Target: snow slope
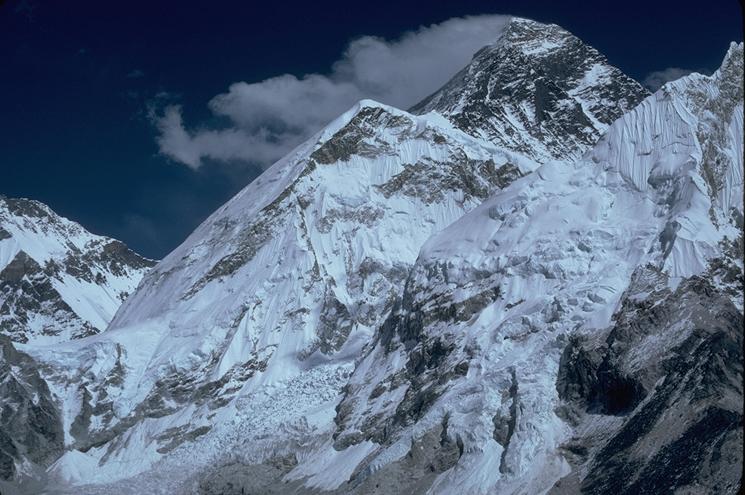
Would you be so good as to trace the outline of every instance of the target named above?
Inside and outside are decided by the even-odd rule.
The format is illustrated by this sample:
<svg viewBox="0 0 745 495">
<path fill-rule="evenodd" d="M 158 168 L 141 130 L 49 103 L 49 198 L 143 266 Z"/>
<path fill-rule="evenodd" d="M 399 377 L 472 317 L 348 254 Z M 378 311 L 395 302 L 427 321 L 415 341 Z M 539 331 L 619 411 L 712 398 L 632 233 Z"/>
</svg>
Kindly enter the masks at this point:
<svg viewBox="0 0 745 495">
<path fill-rule="evenodd" d="M 169 454 L 184 442 L 220 443 L 227 432 L 215 415 L 229 415 L 238 398 L 290 386 L 301 376 L 322 368 L 332 374 L 351 365 L 400 298 L 404 283 L 423 243 L 493 193 L 539 166 L 532 160 L 463 132 L 436 112 L 418 116 L 365 100 L 285 157 L 209 218 L 187 240 L 156 267 L 117 314 L 107 333 L 83 351 L 92 354 L 82 370 L 95 369 L 98 380 L 90 381 L 83 370 L 76 374 L 84 384 L 83 407 L 67 372 L 58 380 L 69 405 L 66 422 L 91 425 L 70 444 L 98 461 L 99 467 L 82 478 L 104 481 L 130 476 L 164 457 L 179 459 L 180 454 Z M 81 351 L 76 346 L 51 358 L 64 370 Z M 305 417 L 304 406 L 287 405 L 282 417 L 291 422 Z M 63 461 L 52 470 L 65 478 L 67 470 Z M 633 86 L 617 71 L 607 77 Z M 545 76 L 563 87 L 562 73 Z M 327 489 L 341 480 L 319 481 Z M 122 361 L 110 359 L 115 349 Z M 332 418 L 329 401 L 325 415 Z"/>
<path fill-rule="evenodd" d="M 333 374 L 350 365 L 390 311 L 421 246 L 427 238 L 478 205 L 493 192 L 536 167 L 533 162 L 461 132 L 438 115 L 417 116 L 368 100 L 361 102 L 272 167 L 204 222 L 183 244 L 157 265 L 120 309 L 106 333 L 38 355 L 55 369 L 50 379 L 59 396 L 63 398 L 69 445 L 93 458 L 93 470 L 70 475 L 66 456 L 55 467 L 63 478 L 107 481 L 143 470 L 181 444 L 222 426 L 212 416 L 234 399 L 287 383 L 299 374 L 322 368 Z M 299 418 L 303 406 L 287 404 L 289 418 Z"/>
<path fill-rule="evenodd" d="M 43 376 L 59 405 L 66 452 L 46 472 L 56 493 L 221 493 L 221 487 L 266 493 L 394 493 L 403 489 L 416 493 L 542 493 L 576 467 L 562 449 L 574 426 L 557 413 L 560 357 L 574 333 L 594 334 L 607 328 L 639 266 L 652 266 L 673 287 L 709 267 L 736 238 L 741 217 L 742 163 L 736 151 L 742 140 L 742 47 L 733 46 L 721 70 L 711 77 L 695 75 L 669 85 L 614 123 L 597 145 L 576 161 L 612 119 L 640 99 L 643 91 L 615 70 L 580 67 L 580 73 L 542 72 L 552 103 L 578 112 L 537 112 L 535 74 L 521 72 L 513 100 L 533 127 L 513 126 L 511 133 L 492 112 L 496 106 L 475 107 L 462 118 L 446 109 L 415 115 L 367 100 L 359 103 L 268 170 L 205 221 L 183 244 L 151 270 L 103 333 L 52 347 L 27 346 L 24 350 L 43 363 Z M 529 67 L 539 68 L 558 53 L 592 58 L 597 54 L 559 28 L 517 19 L 512 23 L 514 40 L 492 46 L 494 54 L 515 48 Z M 510 87 L 498 64 L 478 71 L 491 87 Z M 478 101 L 482 85 L 450 85 L 450 91 Z"/>
</svg>

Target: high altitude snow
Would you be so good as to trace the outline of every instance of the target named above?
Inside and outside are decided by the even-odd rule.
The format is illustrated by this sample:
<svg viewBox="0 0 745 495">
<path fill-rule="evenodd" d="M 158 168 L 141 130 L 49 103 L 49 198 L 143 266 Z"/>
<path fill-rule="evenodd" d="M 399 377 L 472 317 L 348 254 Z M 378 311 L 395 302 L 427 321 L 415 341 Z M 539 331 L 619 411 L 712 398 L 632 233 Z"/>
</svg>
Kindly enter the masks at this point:
<svg viewBox="0 0 745 495">
<path fill-rule="evenodd" d="M 358 104 L 278 162 L 205 221 L 183 244 L 151 270 L 117 313 L 106 332 L 54 346 L 20 346 L 37 361 L 57 405 L 65 452 L 58 459 L 25 485 L 49 481 L 58 493 L 242 493 L 392 493 L 403 490 L 415 493 L 575 493 L 582 486 L 620 492 L 597 472 L 615 473 L 607 458 L 640 454 L 616 448 L 626 422 L 639 418 L 640 398 L 660 396 L 645 377 L 661 377 L 646 361 L 616 380 L 630 390 L 628 403 L 583 411 L 582 376 L 590 383 L 599 372 L 593 356 L 606 352 L 598 342 L 609 332 L 624 347 L 616 322 L 642 318 L 661 301 L 669 313 L 682 301 L 714 300 L 728 320 L 742 317 L 740 250 L 742 245 L 742 45 L 732 45 L 719 71 L 710 77 L 694 74 L 650 94 L 561 27 L 515 18 L 495 44 L 480 51 L 452 81 L 409 113 L 367 100 Z M 677 346 L 696 338 L 691 327 L 671 325 L 664 335 L 651 334 L 640 341 L 661 356 L 677 356 Z M 707 418 L 735 418 L 743 412 L 728 402 Z M 615 478 L 635 479 L 660 452 L 651 449 L 638 470 Z M 641 363 L 639 356 L 619 354 L 619 362 Z M 728 466 L 716 480 L 728 480 L 737 474 Z M 669 479 L 660 460 L 655 480 Z M 728 443 L 739 430 L 722 427 Z M 586 451 L 569 449 L 573 439 Z M 606 446 L 594 451 L 590 438 Z M 676 341 L 671 328 L 686 332 Z"/>
<path fill-rule="evenodd" d="M 558 414 L 557 372 L 566 337 L 575 332 L 592 334 L 608 328 L 636 270 L 647 266 L 660 271 L 674 288 L 681 279 L 704 273 L 712 260 L 723 256 L 727 243 L 742 242 L 742 201 L 729 202 L 723 198 L 742 197 L 742 158 L 731 153 L 742 141 L 742 45 L 732 45 L 720 70 L 710 77 L 694 75 L 669 84 L 613 124 L 597 145 L 578 162 L 550 162 L 485 201 L 482 205 L 427 241 L 407 282 L 402 306 L 394 312 L 389 328 L 353 372 L 340 409 L 345 413 L 336 438 L 349 437 L 352 444 L 386 430 L 388 437 L 374 455 L 387 459 L 405 454 L 410 442 L 448 417 L 448 433 L 462 440 L 464 452 L 456 467 L 437 478 L 431 493 L 486 493 L 545 492 L 571 469 L 561 449 L 573 430 Z M 721 151 L 715 184 L 707 188 L 707 148 Z M 732 300 L 742 311 L 741 293 Z M 721 111 L 714 119 L 710 107 Z M 495 435 L 504 425 L 506 435 Z"/>
<path fill-rule="evenodd" d="M 437 111 L 466 132 L 519 152 L 541 163 L 551 159 L 575 159 L 594 143 L 613 121 L 638 104 L 648 93 L 641 85 L 608 63 L 604 56 L 559 26 L 542 24 L 516 17 L 507 26 L 496 42 L 476 53 L 471 63 L 451 79 L 444 87 L 413 107 L 413 113 Z"/>
</svg>

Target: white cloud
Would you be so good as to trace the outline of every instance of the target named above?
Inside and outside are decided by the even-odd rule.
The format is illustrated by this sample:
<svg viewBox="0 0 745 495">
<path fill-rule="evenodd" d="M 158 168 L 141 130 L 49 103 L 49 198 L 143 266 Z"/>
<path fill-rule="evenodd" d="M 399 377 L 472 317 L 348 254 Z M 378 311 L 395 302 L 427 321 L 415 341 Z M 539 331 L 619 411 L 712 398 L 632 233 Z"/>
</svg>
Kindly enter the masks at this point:
<svg viewBox="0 0 745 495">
<path fill-rule="evenodd" d="M 670 81 L 676 80 L 689 74 L 696 71 L 674 67 L 670 67 L 659 71 L 654 71 L 648 74 L 643 81 L 643 85 L 652 91 L 655 91 L 667 82 Z"/>
<path fill-rule="evenodd" d="M 154 119 L 160 134 L 157 140 L 162 154 L 195 169 L 201 166 L 205 158 L 221 161 L 241 160 L 265 166 L 269 165 L 362 98 L 370 98 L 405 109 L 413 105 L 436 90 L 466 64 L 478 49 L 495 41 L 509 18 L 504 16 L 478 16 L 451 19 L 442 23 L 410 31 L 393 41 L 367 35 L 351 42 L 339 60 L 334 63 L 328 75 L 310 74 L 301 77 L 285 74 L 256 83 L 237 82 L 231 85 L 226 93 L 218 95 L 209 102 L 209 108 L 216 116 L 228 117 L 229 127 L 186 129 L 179 106 L 169 106 Z"/>
<path fill-rule="evenodd" d="M 180 106 L 172 105 L 165 108 L 163 115 L 158 119 L 156 124 L 160 134 L 157 139 L 161 153 L 193 169 L 198 169 L 202 164 L 202 159 L 206 158 L 225 162 L 237 160 L 259 164 L 268 164 L 282 157 L 285 148 L 290 149 L 299 143 L 297 135 L 289 133 L 272 134 L 267 129 L 259 128 L 251 132 L 236 126 L 220 130 L 204 129 L 191 133 L 184 128 Z M 280 147 L 278 140 L 283 143 Z"/>
</svg>

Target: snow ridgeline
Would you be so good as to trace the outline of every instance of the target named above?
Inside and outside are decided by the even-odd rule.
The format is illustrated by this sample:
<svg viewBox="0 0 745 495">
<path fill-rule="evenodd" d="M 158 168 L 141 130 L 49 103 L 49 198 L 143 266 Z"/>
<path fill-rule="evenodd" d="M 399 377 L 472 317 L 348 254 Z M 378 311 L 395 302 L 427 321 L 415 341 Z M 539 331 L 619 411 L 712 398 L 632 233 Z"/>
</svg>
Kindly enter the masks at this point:
<svg viewBox="0 0 745 495">
<path fill-rule="evenodd" d="M 53 368 L 48 380 L 66 404 L 64 418 L 72 449 L 49 472 L 68 482 L 107 482 L 145 471 L 184 442 L 213 441 L 223 429 L 241 428 L 226 420 L 243 397 L 286 384 L 317 369 L 333 375 L 353 364 L 398 297 L 421 244 L 495 191 L 538 166 L 531 161 L 461 132 L 437 114 L 417 116 L 365 99 L 270 169 L 204 222 L 195 233 L 145 277 L 136 293 L 125 302 L 107 332 L 82 342 L 72 342 L 37 355 Z M 308 413 L 303 405 L 290 402 L 279 408 L 290 422 Z M 86 432 L 75 432 L 74 424 L 87 423 Z M 88 391 L 81 406 L 80 384 Z M 324 414 L 333 419 L 333 406 Z"/>
</svg>

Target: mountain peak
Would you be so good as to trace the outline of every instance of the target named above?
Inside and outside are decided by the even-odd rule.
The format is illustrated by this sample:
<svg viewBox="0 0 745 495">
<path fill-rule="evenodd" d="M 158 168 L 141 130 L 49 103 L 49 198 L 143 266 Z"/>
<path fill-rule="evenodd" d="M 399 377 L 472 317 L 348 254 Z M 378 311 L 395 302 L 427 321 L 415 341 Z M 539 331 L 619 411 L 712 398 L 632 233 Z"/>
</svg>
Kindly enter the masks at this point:
<svg viewBox="0 0 745 495">
<path fill-rule="evenodd" d="M 418 116 L 369 100 L 361 101 L 270 168 L 202 224 L 187 240 L 146 275 L 135 292 L 121 307 L 106 332 L 90 340 L 70 343 L 66 352 L 102 360 L 117 353 L 144 358 L 122 373 L 111 367 L 117 381 L 106 380 L 108 369 L 84 380 L 92 395 L 91 404 L 110 404 L 111 397 L 122 396 L 114 405 L 118 415 L 106 415 L 106 405 L 92 407 L 90 434 L 77 447 L 86 453 L 91 446 L 118 436 L 144 434 L 148 417 L 178 422 L 179 434 L 150 443 L 148 454 L 153 462 L 173 446 L 189 441 L 189 430 L 198 423 L 213 424 L 210 415 L 254 392 L 314 374 L 320 381 L 333 385 L 350 368 L 375 329 L 382 325 L 402 291 L 408 273 L 425 241 L 493 193 L 536 167 L 535 163 L 460 131 L 439 115 Z M 131 463 L 133 451 L 112 444 L 113 455 L 92 448 L 93 473 L 117 474 L 122 458 Z M 290 404 L 284 417 L 302 411 Z M 136 391 L 136 398 L 121 395 L 124 389 Z"/>
<path fill-rule="evenodd" d="M 736 42 L 732 41 L 730 45 L 726 54 L 722 65 L 726 65 L 728 61 L 732 61 L 741 65 L 743 64 L 743 42 Z"/>
<path fill-rule="evenodd" d="M 545 24 L 524 18 L 514 17 L 507 25 L 498 40 L 493 46 L 497 45 L 504 46 L 508 44 L 520 49 L 524 54 L 534 56 L 544 56 L 568 42 L 579 39 L 575 37 L 569 32 L 555 24 Z"/>
<path fill-rule="evenodd" d="M 728 79 L 740 84 L 744 66 L 743 53 L 743 43 L 731 42 L 727 52 L 720 66 L 715 75 L 721 79 Z"/>
<path fill-rule="evenodd" d="M 610 124 L 649 94 L 640 84 L 609 64 L 605 57 L 561 27 L 515 17 L 507 26 L 497 41 L 477 52 L 471 62 L 438 91 L 413 107 L 411 111 L 419 114 L 435 111 L 441 114 L 462 130 L 542 162 L 558 158 L 577 158 L 597 141 Z"/>
<path fill-rule="evenodd" d="M 117 240 L 91 234 L 78 224 L 58 215 L 46 205 L 38 201 L 22 198 L 11 198 L 3 196 L 0 200 L 0 330 L 17 342 L 53 343 L 97 333 L 104 329 L 127 294 L 135 289 L 141 277 L 155 263 L 138 255 Z"/>
<path fill-rule="evenodd" d="M 619 470 L 612 481 L 649 478 L 656 486 L 627 492 L 660 491 L 658 481 L 670 478 L 670 491 L 688 482 L 668 452 L 703 437 L 691 411 L 722 411 L 718 388 L 690 382 L 691 371 L 717 361 L 709 383 L 740 374 L 741 353 L 698 352 L 702 327 L 724 348 L 740 348 L 718 337 L 722 321 L 741 337 L 742 313 L 742 45 L 732 45 L 721 69 L 711 76 L 691 74 L 650 95 L 593 49 L 559 26 L 513 17 L 493 43 L 479 51 L 466 68 L 411 113 L 363 99 L 281 159 L 209 217 L 189 237 L 137 283 L 148 264 L 117 241 L 95 236 L 35 201 L 0 198 L 0 358 L 0 409 L 20 412 L 0 417 L 0 480 L 43 475 L 38 483 L 59 484 L 66 493 L 300 493 L 499 493 L 596 492 L 604 471 Z M 731 443 L 720 431 L 741 422 L 742 409 L 726 412 L 709 447 L 692 449 L 691 464 L 707 468 L 693 479 L 721 487 L 719 472 L 738 482 L 741 473 L 712 458 Z M 80 340 L 119 305 L 110 298 L 137 285 L 103 332 Z M 3 333 L 30 344 L 16 349 Z M 634 424 L 656 422 L 640 434 Z M 682 418 L 671 431 L 669 417 Z"/>
<path fill-rule="evenodd" d="M 410 273 L 400 302 L 355 370 L 337 410 L 334 448 L 359 448 L 372 441 L 381 448 L 356 467 L 356 472 L 394 472 L 390 459 L 400 457 L 399 445 L 414 446 L 424 430 L 441 420 L 443 444 L 451 437 L 462 455 L 451 469 L 436 480 L 430 493 L 577 493 L 644 492 L 644 483 L 672 492 L 682 486 L 730 486 L 733 494 L 741 476 L 739 457 L 727 464 L 705 443 L 688 439 L 710 434 L 712 421 L 698 411 L 732 410 L 733 426 L 742 417 L 741 388 L 734 388 L 732 406 L 720 406 L 728 395 L 721 376 L 741 376 L 742 277 L 742 71 L 736 74 L 737 47 L 714 76 L 691 75 L 667 86 L 615 122 L 600 141 L 580 161 L 554 160 L 515 182 L 426 241 Z M 614 367 L 625 382 L 622 402 L 611 379 L 585 395 L 586 374 L 595 358 L 599 375 Z M 700 462 L 669 462 L 669 445 L 690 445 L 695 459 L 712 458 L 707 475 L 697 475 Z M 567 459 L 577 476 L 568 483 L 555 483 L 568 473 L 558 460 L 567 446 L 582 446 L 582 455 Z M 710 337 L 699 329 L 711 328 L 712 339 L 729 342 L 707 356 L 700 343 Z M 593 351 L 578 353 L 578 346 L 561 344 L 576 338 Z M 591 398 L 578 409 L 564 409 L 576 398 Z M 632 468 L 615 468 L 620 457 L 638 463 Z M 565 374 L 562 369 L 569 360 L 583 363 Z M 680 418 L 681 427 L 669 428 L 669 417 Z M 740 222 L 724 223 L 731 210 Z"/>
</svg>

